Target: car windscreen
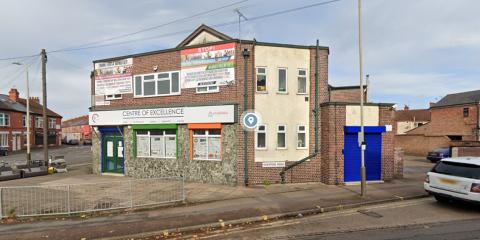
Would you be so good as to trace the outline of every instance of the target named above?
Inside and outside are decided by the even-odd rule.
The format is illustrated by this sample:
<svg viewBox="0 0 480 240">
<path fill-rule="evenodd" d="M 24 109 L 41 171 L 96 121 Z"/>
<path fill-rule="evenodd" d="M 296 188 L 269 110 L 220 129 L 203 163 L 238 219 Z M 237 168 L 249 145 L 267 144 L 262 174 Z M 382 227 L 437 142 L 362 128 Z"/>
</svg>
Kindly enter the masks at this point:
<svg viewBox="0 0 480 240">
<path fill-rule="evenodd" d="M 442 174 L 455 176 L 474 179 L 480 179 L 480 166 L 479 166 L 472 164 L 460 163 L 444 161 L 440 161 L 432 170 L 432 172 Z"/>
</svg>

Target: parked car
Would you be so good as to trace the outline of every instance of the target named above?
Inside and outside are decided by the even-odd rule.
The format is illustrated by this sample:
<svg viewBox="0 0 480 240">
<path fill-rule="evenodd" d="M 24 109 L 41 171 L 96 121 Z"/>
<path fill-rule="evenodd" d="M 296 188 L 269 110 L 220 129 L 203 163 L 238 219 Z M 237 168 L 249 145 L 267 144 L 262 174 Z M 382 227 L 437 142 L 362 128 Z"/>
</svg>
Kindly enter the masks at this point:
<svg viewBox="0 0 480 240">
<path fill-rule="evenodd" d="M 424 183 L 424 187 L 427 192 L 435 197 L 437 201 L 444 202 L 451 200 L 461 200 L 480 204 L 480 157 L 458 157 L 456 158 L 447 158 L 438 162 L 430 172 L 428 172 Z"/>
<path fill-rule="evenodd" d="M 83 141 L 83 145 L 92 145 L 92 140 L 90 139 L 84 139 Z"/>
<path fill-rule="evenodd" d="M 0 147 L 0 156 L 8 156 L 8 149 L 3 147 Z"/>
<path fill-rule="evenodd" d="M 75 139 L 70 139 L 72 140 L 69 140 L 67 144 L 70 145 L 79 145 L 79 140 Z"/>
<path fill-rule="evenodd" d="M 433 163 L 437 162 L 445 158 L 449 158 L 451 156 L 450 153 L 450 148 L 446 147 L 444 148 L 437 148 L 432 151 L 428 153 L 426 158 L 432 162 Z"/>
</svg>

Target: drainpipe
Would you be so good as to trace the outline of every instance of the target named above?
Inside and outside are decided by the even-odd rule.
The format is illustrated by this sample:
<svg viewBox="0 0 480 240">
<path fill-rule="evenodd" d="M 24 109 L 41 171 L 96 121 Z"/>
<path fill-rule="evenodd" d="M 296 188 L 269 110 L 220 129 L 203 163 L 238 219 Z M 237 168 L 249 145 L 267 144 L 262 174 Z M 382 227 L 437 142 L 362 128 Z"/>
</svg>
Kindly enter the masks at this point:
<svg viewBox="0 0 480 240">
<path fill-rule="evenodd" d="M 480 141 L 480 102 L 478 102 L 477 105 L 477 128 L 476 132 L 477 136 L 477 141 Z"/>
<path fill-rule="evenodd" d="M 315 123 L 314 122 L 315 130 L 314 134 L 315 136 L 315 144 L 314 153 L 288 166 L 284 167 L 280 173 L 279 173 L 281 177 L 281 183 L 284 184 L 285 182 L 285 173 L 290 169 L 291 169 L 296 166 L 301 164 L 306 161 L 313 158 L 317 155 L 319 151 L 318 142 L 318 117 L 319 111 L 318 106 L 319 108 L 318 99 L 318 87 L 319 83 L 318 79 L 319 57 L 319 41 L 318 38 L 316 43 L 315 66 L 315 91 L 314 102 L 315 106 L 313 111 L 314 115 Z"/>
<path fill-rule="evenodd" d="M 244 58 L 244 111 L 245 113 L 248 109 L 248 59 L 250 55 L 249 51 L 245 48 L 242 52 L 242 54 Z M 248 137 L 248 133 L 245 128 L 243 133 L 244 135 L 243 144 L 244 142 L 244 182 L 245 186 L 249 186 L 248 159 L 248 153 L 247 149 L 248 145 L 247 143 Z"/>
</svg>

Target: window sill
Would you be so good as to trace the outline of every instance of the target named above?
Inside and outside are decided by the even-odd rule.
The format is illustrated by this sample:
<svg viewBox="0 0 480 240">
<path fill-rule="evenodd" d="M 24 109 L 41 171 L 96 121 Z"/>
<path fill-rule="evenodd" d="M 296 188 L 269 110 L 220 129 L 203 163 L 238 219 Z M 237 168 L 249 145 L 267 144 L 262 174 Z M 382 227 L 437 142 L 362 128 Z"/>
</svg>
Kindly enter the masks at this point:
<svg viewBox="0 0 480 240">
<path fill-rule="evenodd" d="M 211 92 L 197 92 L 194 94 L 207 94 L 218 93 L 221 91 L 215 91 Z"/>
<path fill-rule="evenodd" d="M 257 91 L 254 93 L 261 94 L 268 94 L 268 91 Z"/>
<path fill-rule="evenodd" d="M 305 147 L 298 147 L 295 149 L 300 150 L 306 150 L 309 148 Z"/>
<path fill-rule="evenodd" d="M 209 161 L 216 162 L 220 162 L 223 160 L 219 159 L 193 159 L 193 161 Z"/>
<path fill-rule="evenodd" d="M 286 148 L 281 148 L 277 147 L 276 150 L 287 150 L 289 148 L 284 147 Z"/>
<path fill-rule="evenodd" d="M 134 99 L 141 98 L 145 98 L 160 97 L 176 96 L 178 96 L 182 94 L 180 93 L 174 93 L 176 94 L 160 95 L 144 96 L 142 96 L 134 95 Z"/>
<path fill-rule="evenodd" d="M 255 150 L 262 151 L 266 151 L 269 149 L 267 148 L 255 148 Z"/>
<path fill-rule="evenodd" d="M 159 157 L 143 156 L 136 156 L 136 158 L 140 158 L 151 159 L 168 160 L 175 160 L 178 158 L 165 158 Z"/>
<path fill-rule="evenodd" d="M 280 95 L 287 95 L 290 93 L 286 92 L 281 92 L 277 91 L 276 93 Z"/>
<path fill-rule="evenodd" d="M 295 93 L 298 95 L 302 95 L 302 96 L 306 95 L 310 95 L 307 93 Z"/>
</svg>

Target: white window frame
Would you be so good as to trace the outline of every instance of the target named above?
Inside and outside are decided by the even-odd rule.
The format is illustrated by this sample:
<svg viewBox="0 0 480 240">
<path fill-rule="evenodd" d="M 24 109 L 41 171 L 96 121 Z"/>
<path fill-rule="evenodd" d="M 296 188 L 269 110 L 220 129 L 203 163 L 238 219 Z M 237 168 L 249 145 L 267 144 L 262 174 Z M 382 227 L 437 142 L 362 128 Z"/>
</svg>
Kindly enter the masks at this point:
<svg viewBox="0 0 480 240">
<path fill-rule="evenodd" d="M 192 160 L 207 161 L 222 161 L 222 154 L 223 148 L 221 140 L 222 130 L 220 129 L 194 129 L 192 134 L 192 138 L 199 137 L 197 138 L 205 138 L 206 140 L 206 158 L 195 158 L 192 153 Z M 219 138 L 220 140 L 220 158 L 218 159 L 213 158 L 209 158 L 209 138 Z M 220 131 L 220 135 L 210 135 L 210 131 L 212 130 L 218 130 Z M 198 130 L 205 131 L 205 135 L 197 135 L 195 134 L 195 130 Z M 194 148 L 194 143 L 193 139 L 192 140 L 192 152 Z"/>
<path fill-rule="evenodd" d="M 255 91 L 258 93 L 267 93 L 268 91 L 267 89 L 268 85 L 267 81 L 268 77 L 267 67 L 263 66 L 257 66 L 256 69 L 255 86 Z M 258 88 L 258 81 L 257 77 L 260 75 L 264 75 L 265 77 L 265 90 L 263 91 L 259 91 Z M 260 73 L 259 74 L 258 69 L 263 68 L 265 71 L 265 73 Z"/>
<path fill-rule="evenodd" d="M 255 135 L 255 148 L 258 150 L 267 150 L 268 143 L 267 136 L 267 125 L 263 124 L 257 127 Z M 259 147 L 258 144 L 258 134 L 261 133 L 265 134 L 265 147 Z M 264 127 L 264 130 L 261 130 L 258 128 L 263 127 Z"/>
<path fill-rule="evenodd" d="M 0 113 L 0 117 L 2 124 L 1 123 L 0 127 L 9 127 L 11 124 L 10 114 L 6 113 Z M 8 119 L 8 123 L 7 121 Z"/>
<path fill-rule="evenodd" d="M 35 128 L 39 128 L 39 129 L 43 128 L 44 124 L 43 119 L 43 117 L 41 117 L 37 116 L 36 118 L 35 116 Z M 41 122 L 43 124 L 38 124 Z"/>
<path fill-rule="evenodd" d="M 285 124 L 277 124 L 276 135 L 276 148 L 280 150 L 283 150 L 288 148 L 287 135 L 287 125 Z M 285 146 L 283 147 L 279 147 L 278 144 L 278 138 L 279 140 L 278 135 L 280 133 L 284 133 L 285 139 Z M 283 132 L 282 130 L 281 132 L 279 129 L 282 125 L 284 128 Z"/>
<path fill-rule="evenodd" d="M 297 145 L 297 149 L 307 149 L 307 130 L 306 125 L 298 125 L 297 128 L 297 136 L 296 140 L 297 144 L 295 145 Z M 305 147 L 303 147 L 299 146 L 299 139 L 300 141 L 299 134 L 302 133 L 303 133 L 305 137 L 304 138 Z M 303 129 L 305 130 L 300 130 L 301 127 L 305 128 Z"/>
<path fill-rule="evenodd" d="M 305 95 L 308 94 L 308 72 L 306 68 L 301 68 L 297 69 L 297 94 L 301 95 Z M 301 92 L 299 91 L 300 89 L 298 82 L 301 77 L 304 77 L 305 79 L 305 92 Z M 300 71 L 305 71 L 305 75 L 300 75 Z"/>
<path fill-rule="evenodd" d="M 277 93 L 282 94 L 288 94 L 288 69 L 285 67 L 280 67 L 278 68 L 277 69 Z M 280 91 L 280 70 L 285 70 L 285 91 Z"/>
<path fill-rule="evenodd" d="M 9 133 L 7 132 L 0 132 L 0 147 L 9 147 Z"/>
<path fill-rule="evenodd" d="M 56 127 L 56 119 L 54 118 L 48 118 L 48 128 L 51 129 L 55 129 Z"/>
<path fill-rule="evenodd" d="M 142 131 L 147 131 L 147 134 L 139 134 L 135 132 L 137 140 L 138 136 L 147 137 L 148 137 L 149 152 L 150 156 L 139 155 L 137 149 L 135 149 L 135 150 L 137 154 L 136 156 L 141 158 L 160 159 L 177 159 L 178 144 L 177 143 L 178 139 L 177 138 L 177 134 L 166 134 L 166 131 L 170 130 L 174 130 L 172 129 L 153 129 L 149 130 L 139 130 Z M 164 156 L 152 156 L 151 153 L 152 152 L 151 147 L 151 143 L 152 137 L 162 137 L 163 139 L 163 150 Z M 174 157 L 167 157 L 166 152 L 166 138 L 169 137 L 175 137 L 176 149 L 175 148 L 176 156 Z M 163 131 L 163 135 L 153 135 L 152 136 L 151 131 Z M 138 145 L 138 141 L 137 142 L 137 147 Z M 176 128 L 175 131 L 177 131 Z"/>
<path fill-rule="evenodd" d="M 117 100 L 122 99 L 123 95 L 122 97 L 122 94 L 109 94 L 105 95 L 105 100 Z"/>
<path fill-rule="evenodd" d="M 160 97 L 163 96 L 172 96 L 181 95 L 181 87 L 180 72 L 178 71 L 169 71 L 167 72 L 158 72 L 150 73 L 146 74 L 136 75 L 133 76 L 134 86 L 134 98 Z M 158 94 L 158 81 L 162 80 L 166 80 L 166 78 L 163 78 L 159 79 L 159 74 L 167 74 L 169 75 L 170 87 L 170 93 L 168 94 Z M 145 96 L 144 93 L 144 83 L 147 82 L 154 82 L 154 94 L 152 95 Z M 172 77 L 173 73 L 177 73 L 178 75 L 178 92 L 173 92 L 172 89 L 173 86 L 172 81 Z M 137 91 L 136 80 L 137 77 L 141 77 L 141 86 L 142 90 L 141 91 L 141 95 L 137 95 Z M 154 77 L 153 79 L 145 80 L 144 79 L 145 76 L 150 76 L 153 75 Z"/>
<path fill-rule="evenodd" d="M 196 93 L 199 94 L 214 93 L 218 93 L 220 90 L 220 86 L 216 85 L 209 85 L 211 86 L 207 86 L 197 87 L 196 89 Z M 200 89 L 203 89 L 201 88 L 206 88 L 206 91 L 200 91 Z M 216 89 L 213 89 L 214 88 Z"/>
</svg>

